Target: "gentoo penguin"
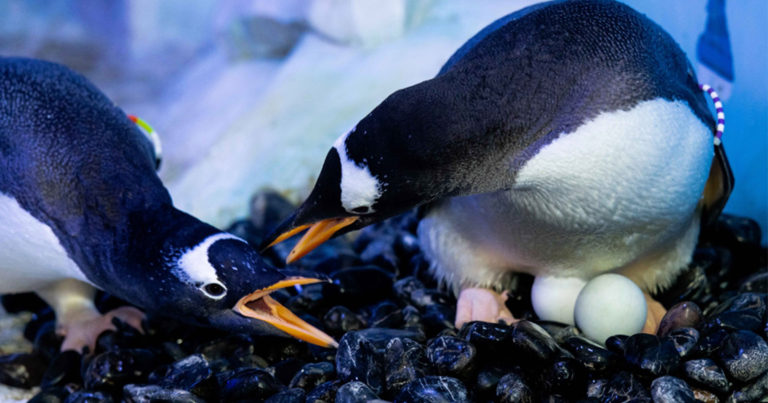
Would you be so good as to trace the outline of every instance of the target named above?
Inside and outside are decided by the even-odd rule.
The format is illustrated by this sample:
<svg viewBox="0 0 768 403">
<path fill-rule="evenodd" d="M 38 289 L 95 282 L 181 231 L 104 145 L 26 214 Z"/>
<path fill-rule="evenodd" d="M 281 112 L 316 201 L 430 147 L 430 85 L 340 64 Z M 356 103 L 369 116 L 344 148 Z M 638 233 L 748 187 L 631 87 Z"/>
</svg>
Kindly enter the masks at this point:
<svg viewBox="0 0 768 403">
<path fill-rule="evenodd" d="M 542 3 L 513 13 L 489 25 L 460 48 L 434 78 L 395 92 L 338 139 L 328 153 L 313 191 L 297 210 L 264 244 L 273 244 L 308 228 L 288 259 L 295 260 L 326 239 L 420 206 L 423 216 L 418 228 L 418 237 L 436 275 L 458 293 L 457 325 L 472 320 L 512 320 L 497 291 L 504 290 L 510 272 L 526 272 L 541 278 L 586 280 L 606 272 L 622 273 L 648 293 L 667 286 L 690 260 L 702 220 L 718 213 L 729 190 L 730 172 L 721 159 L 713 158 L 715 123 L 690 63 L 675 41 L 659 26 L 627 6 L 614 1 L 580 0 Z M 654 300 L 646 324 L 651 327 L 665 311 Z M 557 285 L 550 291 L 553 299 L 559 291 Z"/>
<path fill-rule="evenodd" d="M 320 280 L 289 275 L 269 267 L 244 240 L 215 228 L 173 207 L 169 194 L 155 172 L 154 147 L 125 113 L 82 76 L 58 64 L 29 59 L 0 58 L 0 293 L 35 291 L 52 306 L 57 316 L 59 330 L 66 336 L 61 350 L 93 346 L 97 333 L 111 326 L 110 318 L 115 315 L 138 327 L 142 313 L 125 307 L 102 318 L 93 306 L 94 286 L 146 309 L 196 324 L 255 334 L 288 334 L 317 345 L 336 345 L 333 339 L 304 322 L 267 295 L 276 289 Z"/>
</svg>

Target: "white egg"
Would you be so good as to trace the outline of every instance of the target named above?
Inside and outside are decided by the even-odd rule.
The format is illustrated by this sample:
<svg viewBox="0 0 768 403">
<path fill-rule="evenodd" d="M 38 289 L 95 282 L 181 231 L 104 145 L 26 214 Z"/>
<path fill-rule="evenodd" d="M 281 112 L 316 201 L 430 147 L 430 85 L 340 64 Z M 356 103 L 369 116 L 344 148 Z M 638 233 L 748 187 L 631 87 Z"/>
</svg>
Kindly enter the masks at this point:
<svg viewBox="0 0 768 403">
<path fill-rule="evenodd" d="M 579 294 L 576 300 L 574 314 L 576 324 L 588 338 L 603 344 L 607 338 L 616 334 L 632 335 L 641 331 L 646 320 L 647 308 L 643 293 L 637 285 L 626 277 L 618 274 L 609 273 L 598 276 L 589 281 Z"/>
<path fill-rule="evenodd" d="M 532 305 L 537 315 L 544 320 L 553 321 L 573 325 L 574 323 L 574 308 L 577 297 L 586 283 L 584 279 L 565 277 L 555 277 L 537 276 L 534 281 L 531 292 Z"/>
</svg>

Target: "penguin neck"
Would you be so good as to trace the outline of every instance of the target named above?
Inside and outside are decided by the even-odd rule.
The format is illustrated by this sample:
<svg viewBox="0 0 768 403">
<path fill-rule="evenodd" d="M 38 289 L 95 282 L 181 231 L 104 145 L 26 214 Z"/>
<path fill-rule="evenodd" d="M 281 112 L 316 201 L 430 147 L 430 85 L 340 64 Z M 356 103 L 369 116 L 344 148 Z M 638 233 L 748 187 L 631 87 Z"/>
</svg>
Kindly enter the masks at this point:
<svg viewBox="0 0 768 403">
<path fill-rule="evenodd" d="M 129 220 L 128 230 L 117 236 L 110 250 L 91 257 L 92 261 L 83 268 L 87 277 L 97 285 L 108 284 L 111 291 L 120 297 L 141 305 L 144 294 L 137 295 L 136 290 L 140 288 L 135 284 L 150 281 L 159 281 L 168 276 L 172 265 L 182 252 L 196 245 L 209 236 L 221 231 L 168 204 L 159 208 L 138 213 Z"/>
</svg>

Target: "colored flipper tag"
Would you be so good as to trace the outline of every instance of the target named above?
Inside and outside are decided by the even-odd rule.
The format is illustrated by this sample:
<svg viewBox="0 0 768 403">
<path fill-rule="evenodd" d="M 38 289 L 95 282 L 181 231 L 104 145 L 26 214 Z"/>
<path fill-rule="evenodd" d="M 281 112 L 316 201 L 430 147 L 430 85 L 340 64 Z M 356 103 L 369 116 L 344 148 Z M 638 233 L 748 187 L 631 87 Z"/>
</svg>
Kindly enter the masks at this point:
<svg viewBox="0 0 768 403">
<path fill-rule="evenodd" d="M 735 181 L 729 162 L 726 155 L 722 141 L 725 125 L 725 116 L 722 101 L 718 93 L 709 85 L 701 83 L 700 88 L 708 94 L 712 100 L 714 105 L 717 119 L 713 143 L 714 143 L 714 156 L 709 175 L 704 191 L 703 200 L 702 225 L 708 225 L 713 224 L 725 206 L 733 189 Z"/>
<path fill-rule="evenodd" d="M 725 0 L 709 0 L 707 4 L 707 18 L 705 30 L 698 39 L 697 46 L 697 58 L 699 62 L 697 74 L 701 81 L 709 83 L 720 95 L 722 99 L 728 99 L 731 92 L 731 87 L 734 80 L 733 59 L 729 38 L 725 10 Z"/>
<path fill-rule="evenodd" d="M 134 115 L 127 115 L 129 119 L 137 125 L 145 136 L 149 139 L 153 146 L 155 157 L 155 166 L 156 170 L 159 170 L 162 160 L 162 145 L 159 136 L 155 130 L 144 120 Z"/>
</svg>

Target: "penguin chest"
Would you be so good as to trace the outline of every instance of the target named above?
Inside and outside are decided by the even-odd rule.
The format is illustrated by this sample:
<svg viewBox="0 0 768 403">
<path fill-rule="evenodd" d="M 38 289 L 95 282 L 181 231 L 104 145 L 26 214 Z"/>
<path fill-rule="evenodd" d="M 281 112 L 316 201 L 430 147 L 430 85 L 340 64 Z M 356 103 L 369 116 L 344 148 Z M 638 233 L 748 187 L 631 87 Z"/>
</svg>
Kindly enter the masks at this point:
<svg viewBox="0 0 768 403">
<path fill-rule="evenodd" d="M 447 199 L 431 210 L 418 229 L 422 243 L 437 266 L 437 271 L 447 271 L 449 276 L 482 283 L 491 282 L 498 272 L 511 270 L 558 276 L 591 277 L 602 272 L 622 267 L 685 236 L 697 218 L 697 206 L 705 185 L 713 155 L 712 135 L 709 129 L 693 114 L 685 103 L 662 100 L 644 101 L 630 110 L 604 113 L 570 133 L 564 134 L 539 150 L 517 173 L 514 187 L 509 190 Z M 471 257 L 456 257 L 457 252 Z"/>
<path fill-rule="evenodd" d="M 51 228 L 38 220 L 21 207 L 14 198 L 0 193 L 0 293 L 8 293 L 32 291 L 42 288 L 53 282 L 66 278 L 73 278 L 88 282 L 73 260 L 69 257 Z"/>
</svg>

